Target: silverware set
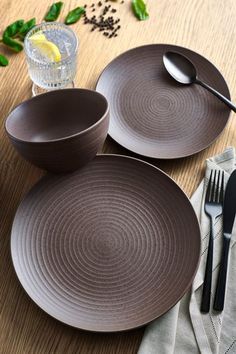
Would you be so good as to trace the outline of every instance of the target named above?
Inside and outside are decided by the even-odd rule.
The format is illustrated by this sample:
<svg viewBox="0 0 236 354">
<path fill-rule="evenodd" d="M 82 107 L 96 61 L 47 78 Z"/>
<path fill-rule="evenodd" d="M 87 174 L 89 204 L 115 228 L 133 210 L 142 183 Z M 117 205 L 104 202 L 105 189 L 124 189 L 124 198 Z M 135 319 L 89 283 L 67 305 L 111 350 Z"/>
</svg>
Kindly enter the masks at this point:
<svg viewBox="0 0 236 354">
<path fill-rule="evenodd" d="M 211 170 L 210 176 L 206 192 L 204 208 L 206 213 L 210 219 L 210 231 L 208 249 L 203 288 L 201 304 L 201 311 L 205 313 L 209 312 L 211 295 L 212 277 L 212 272 L 215 231 L 215 222 L 217 218 L 223 214 L 223 243 L 220 267 L 218 277 L 214 301 L 213 309 L 217 311 L 222 311 L 224 307 L 224 303 L 226 287 L 228 260 L 230 242 L 236 211 L 236 170 L 231 174 L 226 187 L 225 194 L 224 193 L 224 171 Z"/>
</svg>

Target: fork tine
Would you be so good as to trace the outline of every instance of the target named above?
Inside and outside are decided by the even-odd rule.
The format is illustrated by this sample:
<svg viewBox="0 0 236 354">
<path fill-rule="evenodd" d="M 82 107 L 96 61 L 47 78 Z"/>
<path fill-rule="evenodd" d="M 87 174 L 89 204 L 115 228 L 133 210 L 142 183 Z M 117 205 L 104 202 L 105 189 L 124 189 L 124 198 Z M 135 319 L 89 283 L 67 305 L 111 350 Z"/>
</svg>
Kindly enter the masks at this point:
<svg viewBox="0 0 236 354">
<path fill-rule="evenodd" d="M 211 169 L 210 177 L 209 179 L 207 188 L 206 193 L 205 200 L 208 201 L 210 200 L 211 184 L 212 184 L 212 175 L 213 171 Z"/>
<path fill-rule="evenodd" d="M 221 171 L 217 171 L 217 180 L 215 188 L 215 200 L 213 201 L 218 202 L 219 202 L 220 192 L 220 181 Z"/>
<path fill-rule="evenodd" d="M 214 175 L 211 194 L 210 200 L 212 201 L 215 201 L 216 193 L 216 174 L 217 172 L 218 171 L 214 170 Z"/>
<path fill-rule="evenodd" d="M 219 202 L 222 204 L 223 204 L 224 188 L 224 171 L 222 171 L 221 185 L 220 190 Z"/>
</svg>

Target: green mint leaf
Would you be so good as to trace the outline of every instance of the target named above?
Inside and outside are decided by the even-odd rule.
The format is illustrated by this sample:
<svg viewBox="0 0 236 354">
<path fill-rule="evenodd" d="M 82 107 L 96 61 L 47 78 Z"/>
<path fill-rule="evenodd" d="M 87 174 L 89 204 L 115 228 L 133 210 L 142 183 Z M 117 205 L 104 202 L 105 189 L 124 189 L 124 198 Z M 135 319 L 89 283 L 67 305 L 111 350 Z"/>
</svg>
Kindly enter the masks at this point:
<svg viewBox="0 0 236 354">
<path fill-rule="evenodd" d="M 23 20 L 19 20 L 17 21 L 16 21 L 8 26 L 7 27 L 4 31 L 3 33 L 3 37 L 6 36 L 10 38 L 15 36 L 19 31 L 22 26 L 23 26 L 24 22 Z"/>
<path fill-rule="evenodd" d="M 44 19 L 45 21 L 49 21 L 48 22 L 57 20 L 58 16 L 59 17 L 61 11 L 62 5 L 63 7 L 63 2 L 58 2 L 51 5 L 51 6 L 49 10 L 45 16 Z"/>
<path fill-rule="evenodd" d="M 77 22 L 85 12 L 85 8 L 83 7 L 78 7 L 74 9 L 75 10 L 70 11 L 66 17 L 65 22 L 65 24 L 70 25 L 68 24 L 73 24 Z"/>
<path fill-rule="evenodd" d="M 3 43 L 16 52 L 19 52 L 23 50 L 23 45 L 17 41 L 9 37 L 5 34 L 4 36 L 3 34 Z"/>
<path fill-rule="evenodd" d="M 143 0 L 132 0 L 132 8 L 135 15 L 139 20 L 145 20 L 149 18 L 149 15 L 146 8 L 146 5 Z"/>
<path fill-rule="evenodd" d="M 22 37 L 26 37 L 25 36 L 29 31 L 31 29 L 36 25 L 36 20 L 37 19 L 33 18 L 23 24 L 19 31 L 19 35 Z"/>
<path fill-rule="evenodd" d="M 0 54 L 0 66 L 7 66 L 9 62 L 8 61 L 8 60 L 4 55 Z"/>
</svg>

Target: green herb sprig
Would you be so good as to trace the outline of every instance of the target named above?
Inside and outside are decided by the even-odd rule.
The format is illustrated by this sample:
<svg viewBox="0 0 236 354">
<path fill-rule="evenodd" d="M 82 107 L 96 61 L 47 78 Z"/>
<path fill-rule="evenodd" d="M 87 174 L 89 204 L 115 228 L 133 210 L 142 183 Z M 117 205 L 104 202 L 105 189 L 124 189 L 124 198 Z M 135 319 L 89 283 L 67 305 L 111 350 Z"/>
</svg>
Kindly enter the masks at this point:
<svg viewBox="0 0 236 354">
<path fill-rule="evenodd" d="M 4 66 L 4 67 L 8 65 L 9 61 L 8 63 L 8 60 L 4 55 L 0 54 L 0 66 Z"/>
<path fill-rule="evenodd" d="M 12 38 L 13 37 L 18 33 L 20 29 L 23 25 L 24 24 L 24 20 L 18 20 L 14 22 L 8 26 L 7 27 L 4 31 L 3 34 L 3 38 L 4 36 Z"/>
<path fill-rule="evenodd" d="M 18 53 L 19 52 L 23 50 L 23 45 L 18 41 L 7 36 L 4 36 L 3 34 L 3 43 L 14 51 Z"/>
<path fill-rule="evenodd" d="M 24 23 L 24 20 L 18 20 L 9 25 L 4 31 L 3 34 L 2 39 L 1 41 L 7 46 L 16 52 L 19 52 L 23 50 L 23 45 L 19 42 L 25 39 L 24 38 L 27 33 L 36 23 L 36 20 L 37 19 L 33 18 L 28 21 Z"/>
<path fill-rule="evenodd" d="M 9 48 L 18 53 L 19 52 L 23 50 L 23 44 L 20 42 L 24 40 L 25 36 L 31 28 L 35 26 L 36 22 L 36 18 L 33 18 L 26 22 L 25 23 L 23 19 L 18 20 L 7 26 L 3 33 L 2 38 L 0 41 L 1 42 Z M 4 55 L 0 54 L 0 66 L 7 66 L 9 62 L 8 61 L 8 60 Z"/>
<path fill-rule="evenodd" d="M 18 33 L 21 40 L 25 40 L 24 39 L 26 35 L 36 24 L 36 18 L 33 18 L 23 24 Z"/>
<path fill-rule="evenodd" d="M 44 18 L 44 20 L 48 22 L 55 21 L 56 21 L 60 14 L 63 4 L 64 3 L 60 1 L 60 2 L 55 3 L 50 7 L 48 12 L 46 14 Z"/>
<path fill-rule="evenodd" d="M 2 39 L 3 43 L 9 47 L 16 52 L 20 52 L 23 48 L 22 44 L 13 38 L 16 37 L 19 32 L 20 28 L 23 26 L 24 22 L 23 20 L 17 20 L 11 24 L 4 30 Z"/>
<path fill-rule="evenodd" d="M 147 11 L 146 5 L 143 0 L 132 0 L 132 8 L 133 12 L 138 19 L 142 21 L 143 20 L 147 20 L 149 17 L 149 15 Z"/>
<path fill-rule="evenodd" d="M 76 23 L 81 17 L 85 12 L 85 8 L 83 7 L 79 7 L 75 8 L 76 9 L 70 11 L 66 17 L 65 22 L 65 24 L 69 25 L 72 24 Z"/>
</svg>

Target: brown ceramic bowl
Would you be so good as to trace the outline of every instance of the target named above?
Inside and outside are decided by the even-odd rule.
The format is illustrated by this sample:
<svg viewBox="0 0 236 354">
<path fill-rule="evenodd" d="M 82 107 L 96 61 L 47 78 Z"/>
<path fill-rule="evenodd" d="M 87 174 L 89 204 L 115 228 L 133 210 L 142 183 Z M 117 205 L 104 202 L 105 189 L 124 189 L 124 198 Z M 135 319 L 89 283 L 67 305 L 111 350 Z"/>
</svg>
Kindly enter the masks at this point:
<svg viewBox="0 0 236 354">
<path fill-rule="evenodd" d="M 43 94 L 30 99 L 17 106 L 8 116 L 5 125 L 6 131 L 13 145 L 22 156 L 33 164 L 48 171 L 56 173 L 73 171 L 82 166 L 94 158 L 96 154 L 103 144 L 107 134 L 109 122 L 109 112 L 107 100 L 103 95 L 95 91 L 84 89 L 64 89 Z"/>
</svg>

